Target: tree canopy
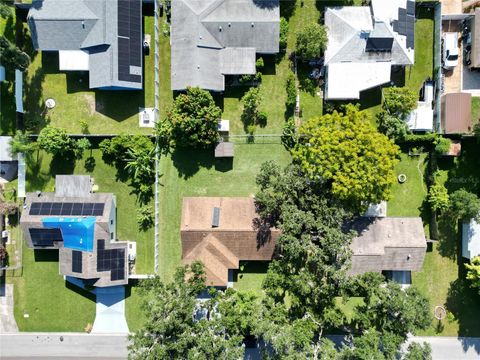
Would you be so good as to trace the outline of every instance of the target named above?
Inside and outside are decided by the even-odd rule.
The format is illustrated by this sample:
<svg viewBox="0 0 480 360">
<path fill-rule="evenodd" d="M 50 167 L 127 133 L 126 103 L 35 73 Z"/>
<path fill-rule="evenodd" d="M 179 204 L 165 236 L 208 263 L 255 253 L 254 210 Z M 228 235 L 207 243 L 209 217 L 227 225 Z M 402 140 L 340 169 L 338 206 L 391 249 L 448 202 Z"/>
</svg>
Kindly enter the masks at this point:
<svg viewBox="0 0 480 360">
<path fill-rule="evenodd" d="M 451 214 L 456 218 L 462 220 L 468 220 L 473 219 L 480 220 L 480 200 L 475 194 L 468 191 L 464 189 L 459 189 L 449 195 L 449 203 L 450 205 L 449 210 Z"/>
<path fill-rule="evenodd" d="M 299 164 L 306 175 L 313 181 L 322 181 L 330 183 L 333 195 L 342 200 L 347 200 L 355 207 L 360 208 L 371 203 L 377 203 L 390 198 L 390 187 L 396 181 L 394 167 L 398 163 L 399 149 L 395 144 L 384 135 L 379 133 L 369 121 L 368 115 L 360 111 L 352 105 L 347 105 L 345 114 L 336 112 L 318 117 L 312 118 L 299 128 L 299 142 L 292 151 L 293 159 Z"/>
<path fill-rule="evenodd" d="M 428 195 L 427 200 L 430 206 L 433 211 L 439 211 L 446 210 L 449 205 L 449 197 L 448 192 L 446 188 L 443 184 L 433 184 L 428 191 Z"/>
<path fill-rule="evenodd" d="M 403 120 L 396 116 L 390 115 L 386 111 L 382 111 L 377 115 L 378 121 L 378 130 L 389 138 L 395 141 L 396 143 L 400 143 L 404 141 L 406 137 L 410 132 L 407 123 Z"/>
<path fill-rule="evenodd" d="M 75 144 L 73 140 L 69 137 L 65 129 L 61 128 L 57 128 L 49 125 L 41 130 L 37 140 L 40 149 L 44 150 L 54 156 L 61 156 L 72 155 L 75 148 Z"/>
<path fill-rule="evenodd" d="M 465 266 L 467 270 L 467 274 L 466 278 L 471 281 L 471 285 L 472 287 L 477 289 L 480 295 L 480 256 L 477 256 L 472 259 L 471 260 L 470 264 L 465 264 Z"/>
<path fill-rule="evenodd" d="M 383 107 L 392 115 L 398 116 L 403 119 L 413 110 L 417 107 L 418 95 L 412 90 L 407 87 L 390 87 L 383 90 L 384 100 Z"/>
<path fill-rule="evenodd" d="M 165 284 L 158 277 L 146 280 L 142 283 L 141 292 L 144 298 L 143 309 L 147 316 L 145 325 L 132 336 L 129 351 L 130 359 L 212 359 L 216 358 L 237 360 L 243 356 L 242 336 L 229 332 L 214 309 L 212 302 L 206 302 L 205 306 L 200 306 L 195 299 L 205 287 L 205 275 L 202 264 L 194 263 L 190 266 L 177 269 L 173 282 Z"/>
<path fill-rule="evenodd" d="M 325 26 L 321 25 L 317 23 L 308 23 L 301 29 L 297 32 L 296 37 L 296 55 L 304 60 L 308 60 L 320 57 L 323 51 L 327 48 L 328 38 Z"/>
<path fill-rule="evenodd" d="M 218 123 L 221 118 L 221 109 L 216 105 L 212 96 L 208 91 L 198 88 L 188 87 L 186 93 L 180 94 L 175 98 L 173 106 L 169 110 L 165 120 L 157 122 L 156 126 L 156 130 L 163 146 L 167 148 L 172 147 L 207 147 L 213 145 L 218 139 Z"/>
<path fill-rule="evenodd" d="M 22 51 L 13 44 L 6 38 L 4 36 L 0 36 L 0 62 L 6 69 L 13 70 L 18 69 L 22 71 L 26 71 L 30 64 L 30 57 L 26 53 Z"/>
</svg>

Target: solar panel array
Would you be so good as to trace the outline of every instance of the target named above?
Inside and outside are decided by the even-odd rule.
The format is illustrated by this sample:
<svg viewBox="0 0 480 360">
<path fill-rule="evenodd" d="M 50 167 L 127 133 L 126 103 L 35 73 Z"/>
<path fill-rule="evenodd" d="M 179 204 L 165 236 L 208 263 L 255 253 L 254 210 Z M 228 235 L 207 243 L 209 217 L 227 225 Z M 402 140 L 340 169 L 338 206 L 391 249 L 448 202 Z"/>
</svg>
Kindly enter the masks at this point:
<svg viewBox="0 0 480 360">
<path fill-rule="evenodd" d="M 118 80 L 124 81 L 142 83 L 142 75 L 130 74 L 130 66 L 142 67 L 143 50 L 142 43 L 142 21 L 141 0 L 118 0 L 117 4 L 118 8 Z"/>
<path fill-rule="evenodd" d="M 81 273 L 82 273 L 82 252 L 80 251 L 73 250 L 72 253 L 72 272 Z"/>
<path fill-rule="evenodd" d="M 29 228 L 30 237 L 34 246 L 44 247 L 53 246 L 55 241 L 63 241 L 63 238 L 60 229 L 54 228 Z"/>
<path fill-rule="evenodd" d="M 105 249 L 105 240 L 97 240 L 97 272 L 106 271 L 111 271 L 111 281 L 119 280 L 123 280 L 125 277 L 125 249 Z"/>
<path fill-rule="evenodd" d="M 409 48 L 414 49 L 414 42 L 415 20 L 415 1 L 407 0 L 407 9 L 399 8 L 398 19 L 393 22 L 393 30 L 397 32 L 401 35 L 406 36 L 406 47 Z"/>
<path fill-rule="evenodd" d="M 391 51 L 393 43 L 393 38 L 380 37 L 374 38 L 376 37 L 371 37 L 367 40 L 366 51 Z"/>
<path fill-rule="evenodd" d="M 104 203 L 93 203 L 51 202 L 32 202 L 30 208 L 29 215 L 44 215 L 49 216 L 53 215 L 68 216 L 102 216 L 104 211 Z"/>
</svg>

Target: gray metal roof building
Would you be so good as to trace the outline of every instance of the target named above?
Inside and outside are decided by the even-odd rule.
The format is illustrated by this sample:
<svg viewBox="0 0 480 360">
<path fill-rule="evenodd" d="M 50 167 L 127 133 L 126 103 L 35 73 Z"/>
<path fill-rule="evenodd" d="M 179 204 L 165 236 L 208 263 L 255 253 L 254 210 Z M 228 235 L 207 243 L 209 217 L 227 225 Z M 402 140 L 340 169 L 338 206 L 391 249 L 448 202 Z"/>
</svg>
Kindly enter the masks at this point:
<svg viewBox="0 0 480 360">
<path fill-rule="evenodd" d="M 171 82 L 172 90 L 183 90 L 190 86 L 195 86 L 214 91 L 223 91 L 225 87 L 224 75 L 255 74 L 255 53 L 272 54 L 279 52 L 279 27 L 280 17 L 278 0 L 264 0 L 260 1 L 246 0 L 177 0 L 172 2 L 171 29 Z"/>
<path fill-rule="evenodd" d="M 28 22 L 32 37 L 33 44 L 36 49 L 44 51 L 59 51 L 61 56 L 61 51 L 86 51 L 88 55 L 89 83 L 90 88 L 111 89 L 142 89 L 143 46 L 142 41 L 142 5 L 140 0 L 34 0 L 28 15 Z"/>
<path fill-rule="evenodd" d="M 128 242 L 115 241 L 116 213 L 116 202 L 114 194 L 104 193 L 91 193 L 91 180 L 89 176 L 63 175 L 56 178 L 56 193 L 27 193 L 20 221 L 21 227 L 28 247 L 36 249 L 59 249 L 59 268 L 62 275 L 83 279 L 93 286 L 102 287 L 128 284 L 129 271 L 128 262 Z"/>
</svg>

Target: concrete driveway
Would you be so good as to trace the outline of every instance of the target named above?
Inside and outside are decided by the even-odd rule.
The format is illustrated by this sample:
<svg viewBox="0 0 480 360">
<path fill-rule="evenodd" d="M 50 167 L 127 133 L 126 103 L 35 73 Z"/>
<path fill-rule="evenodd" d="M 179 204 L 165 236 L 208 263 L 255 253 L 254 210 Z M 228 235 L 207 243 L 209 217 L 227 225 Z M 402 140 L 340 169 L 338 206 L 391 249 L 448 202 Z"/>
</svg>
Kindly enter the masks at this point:
<svg viewBox="0 0 480 360">
<path fill-rule="evenodd" d="M 115 287 L 97 288 L 95 289 L 96 299 L 96 317 L 93 326 L 92 333 L 128 333 L 129 331 L 125 316 L 125 286 L 113 286 Z"/>
</svg>

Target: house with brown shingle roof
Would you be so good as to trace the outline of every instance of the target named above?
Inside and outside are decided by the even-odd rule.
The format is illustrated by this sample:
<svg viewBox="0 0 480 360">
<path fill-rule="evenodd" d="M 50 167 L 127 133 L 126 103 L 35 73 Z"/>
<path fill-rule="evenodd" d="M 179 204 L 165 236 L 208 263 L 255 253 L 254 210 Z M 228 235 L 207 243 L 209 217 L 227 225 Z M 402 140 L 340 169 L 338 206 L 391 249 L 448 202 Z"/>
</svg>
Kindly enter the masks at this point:
<svg viewBox="0 0 480 360">
<path fill-rule="evenodd" d="M 228 286 L 228 270 L 239 269 L 239 261 L 270 261 L 274 254 L 276 241 L 281 233 L 277 228 L 262 232 L 256 224 L 257 215 L 253 198 L 223 197 L 185 197 L 183 203 L 181 225 L 182 259 L 184 264 L 189 264 L 196 260 L 202 261 L 205 266 L 207 285 L 223 287 Z M 360 217 L 347 225 L 348 229 L 354 229 L 358 234 L 352 241 L 350 246 L 352 251 L 352 266 L 348 273 L 353 275 L 368 272 L 380 272 L 384 271 L 407 272 L 421 270 L 427 245 L 421 218 L 405 218 L 387 217 L 383 216 Z"/>
<path fill-rule="evenodd" d="M 204 262 L 207 279 L 207 285 L 214 286 L 227 286 L 229 269 L 239 269 L 239 261 L 271 261 L 274 252 L 276 240 L 280 234 L 279 230 L 271 229 L 266 233 L 259 230 L 255 223 L 257 216 L 255 209 L 254 199 L 246 197 L 241 198 L 235 197 L 185 197 L 183 203 L 181 224 L 182 258 L 184 264 L 189 264 L 197 259 Z"/>
</svg>

